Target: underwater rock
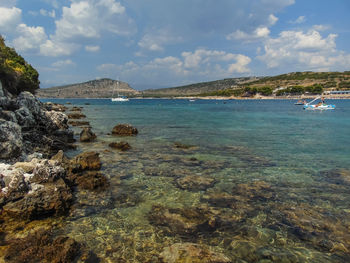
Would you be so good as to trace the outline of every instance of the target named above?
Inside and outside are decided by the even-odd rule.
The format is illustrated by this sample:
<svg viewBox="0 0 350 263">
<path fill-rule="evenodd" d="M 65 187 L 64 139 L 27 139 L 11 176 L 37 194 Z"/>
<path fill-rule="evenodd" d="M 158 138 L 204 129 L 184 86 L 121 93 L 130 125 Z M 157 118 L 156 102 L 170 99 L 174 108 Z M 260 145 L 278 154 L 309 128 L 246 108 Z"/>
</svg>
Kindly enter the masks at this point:
<svg viewBox="0 0 350 263">
<path fill-rule="evenodd" d="M 79 112 L 72 112 L 74 113 L 70 113 L 67 115 L 69 119 L 77 119 L 86 118 L 86 115 L 83 114 Z"/>
<path fill-rule="evenodd" d="M 80 172 L 88 170 L 99 170 L 101 167 L 101 161 L 99 155 L 99 153 L 93 152 L 84 152 L 74 157 L 70 162 L 70 166 L 71 170 L 73 173 Z"/>
<path fill-rule="evenodd" d="M 182 189 L 194 191 L 203 191 L 209 188 L 214 186 L 216 182 L 216 180 L 212 178 L 196 175 L 190 175 L 180 178 L 179 178 L 175 181 L 177 186 Z"/>
<path fill-rule="evenodd" d="M 85 129 L 84 127 L 80 134 L 80 141 L 83 142 L 90 142 L 96 139 L 96 134 L 92 132 L 91 128 L 90 127 L 86 127 Z"/>
<path fill-rule="evenodd" d="M 73 106 L 70 110 L 71 111 L 82 111 L 82 107 Z"/>
<path fill-rule="evenodd" d="M 176 234 L 185 235 L 191 235 L 195 234 L 199 232 L 209 232 L 214 231 L 217 227 L 217 222 L 215 216 L 211 214 L 208 210 L 201 208 L 196 207 L 183 209 L 179 208 L 166 208 L 160 205 L 154 205 L 148 215 L 148 218 L 151 224 L 153 224 L 159 227 L 163 227 L 165 231 L 172 235 Z"/>
<path fill-rule="evenodd" d="M 238 196 L 242 198 L 246 201 L 264 201 L 275 198 L 275 193 L 274 191 L 269 184 L 263 181 L 259 180 L 260 181 L 255 181 L 251 183 L 237 184 L 232 190 L 232 194 Z"/>
<path fill-rule="evenodd" d="M 136 135 L 138 134 L 138 130 L 130 125 L 131 124 L 118 124 L 112 129 L 112 133 L 113 135 L 124 136 L 131 136 Z"/>
<path fill-rule="evenodd" d="M 194 243 L 175 243 L 169 247 L 165 247 L 162 252 L 159 256 L 163 263 L 169 263 L 184 262 L 203 263 L 228 263 L 232 261 L 222 253 L 214 252 L 213 249 L 207 246 Z"/>
<path fill-rule="evenodd" d="M 6 251 L 5 258 L 6 262 L 17 262 L 15 263 L 26 262 L 30 263 L 39 262 L 67 263 L 79 261 L 82 262 L 99 262 L 98 257 L 92 252 L 87 250 L 85 246 L 79 243 L 70 237 L 64 236 L 54 237 L 52 231 L 41 229 L 23 238 L 16 239 L 8 241 L 8 248 Z"/>
<path fill-rule="evenodd" d="M 350 185 L 350 170 L 342 169 L 334 169 L 332 170 L 324 171 L 320 172 L 321 176 L 325 177 L 327 181 L 333 184 L 346 185 Z"/>
<path fill-rule="evenodd" d="M 83 189 L 90 190 L 94 190 L 98 189 L 100 190 L 108 186 L 108 181 L 106 177 L 100 172 L 98 171 L 87 171 L 77 176 L 75 181 L 77 185 Z"/>
<path fill-rule="evenodd" d="M 197 147 L 193 145 L 189 145 L 178 142 L 174 142 L 174 147 L 180 149 L 188 149 L 195 148 Z"/>
<path fill-rule="evenodd" d="M 130 149 L 131 147 L 129 143 L 122 141 L 118 142 L 113 142 L 109 144 L 109 147 L 123 151 L 126 151 Z"/>
<path fill-rule="evenodd" d="M 87 121 L 74 121 L 70 120 L 72 121 L 68 121 L 68 124 L 72 126 L 90 126 L 90 123 Z"/>
</svg>

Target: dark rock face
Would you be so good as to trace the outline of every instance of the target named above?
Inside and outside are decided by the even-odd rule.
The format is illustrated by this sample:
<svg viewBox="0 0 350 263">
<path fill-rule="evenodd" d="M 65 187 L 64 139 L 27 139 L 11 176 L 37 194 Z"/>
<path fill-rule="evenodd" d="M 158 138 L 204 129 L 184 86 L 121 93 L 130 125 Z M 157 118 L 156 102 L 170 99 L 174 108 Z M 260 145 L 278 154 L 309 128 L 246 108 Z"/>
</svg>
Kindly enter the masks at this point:
<svg viewBox="0 0 350 263">
<path fill-rule="evenodd" d="M 199 262 L 222 263 L 228 263 L 232 261 L 229 258 L 222 254 L 217 252 L 214 252 L 211 248 L 206 246 L 193 243 L 176 243 L 168 247 L 164 248 L 163 252 L 159 256 L 163 263 L 184 262 L 196 262 L 201 263 Z"/>
<path fill-rule="evenodd" d="M 109 144 L 109 147 L 123 151 L 126 151 L 130 149 L 132 147 L 129 144 L 129 143 L 122 141 L 120 142 L 113 142 Z"/>
<path fill-rule="evenodd" d="M 113 135 L 124 136 L 131 136 L 136 135 L 138 134 L 138 130 L 130 125 L 131 124 L 118 124 L 113 128 L 112 133 Z"/>
<path fill-rule="evenodd" d="M 11 121 L 7 121 L 3 120 L 0 119 L 0 159 L 8 159 L 16 157 L 20 155 L 23 149 L 23 144 L 22 140 L 23 140 L 21 129 L 21 128 L 18 124 Z"/>
<path fill-rule="evenodd" d="M 5 258 L 6 262 L 27 262 L 31 263 L 38 262 L 47 262 L 66 263 L 75 262 L 78 260 L 85 262 L 99 262 L 97 256 L 90 252 L 81 244 L 69 237 L 64 236 L 54 237 L 51 231 L 41 229 L 24 238 L 11 240 L 9 243 L 9 247 L 6 253 Z"/>
<path fill-rule="evenodd" d="M 83 142 L 90 142 L 96 139 L 96 134 L 92 132 L 91 128 L 89 127 L 85 128 L 84 127 L 80 134 L 80 141 Z"/>
<path fill-rule="evenodd" d="M 55 110 L 48 111 L 47 108 L 54 109 L 59 106 L 46 106 L 42 103 L 32 94 L 28 92 L 23 92 L 16 96 L 13 95 L 8 91 L 2 88 L 0 93 L 5 97 L 1 97 L 0 131 L 0 159 L 7 160 L 14 160 L 22 155 L 29 154 L 35 151 L 40 151 L 49 156 L 61 149 L 67 149 L 71 148 L 71 143 L 74 142 L 73 133 L 68 127 L 68 119 L 66 115 L 61 112 L 53 111 Z"/>
</svg>

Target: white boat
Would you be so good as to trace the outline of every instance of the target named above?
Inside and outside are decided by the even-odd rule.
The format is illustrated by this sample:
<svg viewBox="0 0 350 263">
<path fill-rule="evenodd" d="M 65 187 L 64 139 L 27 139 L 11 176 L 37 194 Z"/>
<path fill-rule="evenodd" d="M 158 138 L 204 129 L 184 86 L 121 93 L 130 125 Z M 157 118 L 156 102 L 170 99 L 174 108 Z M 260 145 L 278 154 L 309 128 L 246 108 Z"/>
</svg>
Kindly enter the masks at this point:
<svg viewBox="0 0 350 263">
<path fill-rule="evenodd" d="M 117 97 L 114 97 L 114 88 L 113 91 L 111 101 L 114 102 L 125 102 L 130 100 L 125 96 L 123 96 L 119 95 L 119 92 Z M 119 90 L 119 81 L 117 81 L 117 90 Z"/>
<path fill-rule="evenodd" d="M 195 102 L 197 100 L 193 99 L 189 99 L 190 102 Z"/>
<path fill-rule="evenodd" d="M 306 103 L 303 107 L 304 110 L 331 110 L 335 109 L 335 105 L 325 104 L 323 100 L 320 103 L 316 104 L 310 104 L 317 100 L 321 98 L 319 97 L 316 98 L 308 103 Z"/>
</svg>

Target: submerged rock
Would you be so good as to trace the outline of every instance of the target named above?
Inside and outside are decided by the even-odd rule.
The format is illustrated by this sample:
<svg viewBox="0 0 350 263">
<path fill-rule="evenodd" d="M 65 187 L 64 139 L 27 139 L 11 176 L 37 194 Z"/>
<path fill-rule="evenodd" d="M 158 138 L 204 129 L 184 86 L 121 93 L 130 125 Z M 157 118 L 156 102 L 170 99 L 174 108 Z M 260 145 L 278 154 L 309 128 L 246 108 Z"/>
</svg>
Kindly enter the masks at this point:
<svg viewBox="0 0 350 263">
<path fill-rule="evenodd" d="M 72 121 L 68 121 L 68 124 L 74 126 L 90 126 L 90 123 L 87 121 L 74 121 L 70 120 Z"/>
<path fill-rule="evenodd" d="M 126 136 L 131 136 L 136 135 L 138 134 L 138 130 L 130 125 L 131 124 L 118 124 L 113 128 L 112 133 L 113 135 Z"/>
<path fill-rule="evenodd" d="M 70 113 L 67 115 L 69 119 L 77 119 L 86 118 L 86 115 L 83 114 L 79 112 L 73 112 L 75 113 Z"/>
<path fill-rule="evenodd" d="M 113 142 L 109 144 L 109 147 L 123 151 L 126 151 L 130 149 L 131 147 L 129 143 L 122 141 L 120 142 Z"/>
<path fill-rule="evenodd" d="M 83 189 L 90 190 L 94 190 L 98 189 L 100 190 L 108 186 L 108 181 L 106 177 L 101 173 L 98 171 L 89 171 L 77 176 L 76 181 L 77 185 Z"/>
<path fill-rule="evenodd" d="M 328 182 L 335 184 L 346 185 L 350 185 L 350 170 L 342 169 L 332 169 L 334 170 L 324 171 L 320 172 L 321 176 L 325 177 Z"/>
<path fill-rule="evenodd" d="M 177 186 L 182 189 L 194 191 L 203 191 L 209 188 L 214 186 L 216 182 L 215 179 L 207 177 L 196 175 L 190 175 L 180 178 L 179 177 L 176 181 Z"/>
<path fill-rule="evenodd" d="M 84 152 L 74 157 L 70 162 L 70 166 L 73 173 L 80 172 L 87 170 L 99 170 L 101 167 L 101 161 L 99 155 L 99 153 L 93 152 Z"/>
<path fill-rule="evenodd" d="M 92 132 L 91 128 L 89 127 L 85 128 L 84 127 L 80 134 L 80 141 L 83 142 L 90 142 L 96 139 L 96 134 Z"/>
<path fill-rule="evenodd" d="M 194 243 L 175 243 L 169 247 L 165 247 L 163 251 L 159 256 L 162 262 L 169 263 L 183 262 L 204 263 L 228 263 L 232 261 L 222 253 L 214 252 L 213 249 L 207 246 Z"/>
<path fill-rule="evenodd" d="M 68 109 L 64 105 L 56 103 L 49 102 L 45 102 L 47 103 L 44 103 L 44 106 L 47 111 L 55 111 L 64 112 Z"/>
<path fill-rule="evenodd" d="M 98 257 L 93 253 L 87 250 L 84 245 L 81 244 L 69 237 L 65 236 L 54 237 L 52 231 L 41 229 L 23 238 L 11 240 L 8 243 L 8 248 L 5 255 L 6 262 L 46 262 L 67 263 L 79 261 L 82 262 L 99 262 Z"/>
</svg>

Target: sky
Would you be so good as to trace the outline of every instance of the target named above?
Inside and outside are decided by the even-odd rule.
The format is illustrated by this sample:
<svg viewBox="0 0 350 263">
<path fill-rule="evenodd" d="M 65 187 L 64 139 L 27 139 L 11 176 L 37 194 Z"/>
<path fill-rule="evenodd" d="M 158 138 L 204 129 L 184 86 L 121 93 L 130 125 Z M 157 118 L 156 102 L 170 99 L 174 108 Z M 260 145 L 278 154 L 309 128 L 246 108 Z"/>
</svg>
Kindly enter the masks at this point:
<svg viewBox="0 0 350 263">
<path fill-rule="evenodd" d="M 6 44 L 12 47 L 39 71 L 42 88 L 86 81 L 105 77 L 128 82 L 131 86 L 139 90 L 151 88 L 172 87 L 194 83 L 228 78 L 252 76 L 268 76 L 299 71 L 350 71 L 350 0 L 171 0 L 0 0 L 0 34 L 5 37 Z"/>
</svg>

